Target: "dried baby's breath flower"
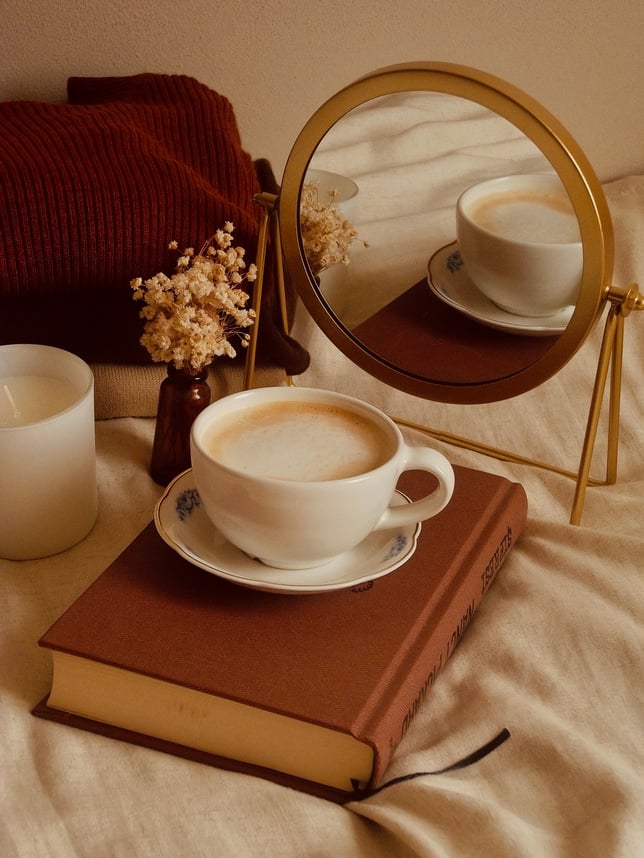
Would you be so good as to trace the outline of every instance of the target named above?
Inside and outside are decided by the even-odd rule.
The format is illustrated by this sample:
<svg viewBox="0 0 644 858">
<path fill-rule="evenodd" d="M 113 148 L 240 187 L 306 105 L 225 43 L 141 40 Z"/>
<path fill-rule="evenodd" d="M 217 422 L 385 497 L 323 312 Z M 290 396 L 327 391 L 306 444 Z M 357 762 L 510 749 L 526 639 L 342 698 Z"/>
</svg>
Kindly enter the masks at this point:
<svg viewBox="0 0 644 858">
<path fill-rule="evenodd" d="M 140 276 L 132 280 L 133 299 L 146 302 L 139 315 L 145 320 L 144 332 L 140 340 L 154 361 L 172 364 L 178 369 L 188 369 L 197 372 L 212 362 L 215 357 L 223 355 L 233 357 L 237 354 L 230 341 L 234 335 L 240 340 L 242 346 L 247 346 L 250 336 L 245 330 L 254 323 L 254 310 L 244 308 L 250 296 L 240 287 L 244 281 L 253 282 L 256 277 L 256 267 L 253 263 L 247 267 L 244 258 L 246 249 L 232 246 L 234 225 L 227 221 L 222 229 L 217 230 L 196 255 L 193 247 L 185 249 L 177 260 L 175 273 L 170 277 L 161 272 L 144 281 Z M 169 244 L 169 249 L 178 250 L 177 241 Z"/>
<path fill-rule="evenodd" d="M 351 245 L 357 236 L 357 231 L 351 222 L 345 218 L 335 201 L 338 189 L 330 189 L 331 202 L 324 204 L 320 202 L 318 192 L 319 181 L 303 184 L 300 207 L 300 221 L 303 243 L 308 262 L 315 275 L 334 264 L 348 264 L 350 260 L 349 251 Z"/>
</svg>

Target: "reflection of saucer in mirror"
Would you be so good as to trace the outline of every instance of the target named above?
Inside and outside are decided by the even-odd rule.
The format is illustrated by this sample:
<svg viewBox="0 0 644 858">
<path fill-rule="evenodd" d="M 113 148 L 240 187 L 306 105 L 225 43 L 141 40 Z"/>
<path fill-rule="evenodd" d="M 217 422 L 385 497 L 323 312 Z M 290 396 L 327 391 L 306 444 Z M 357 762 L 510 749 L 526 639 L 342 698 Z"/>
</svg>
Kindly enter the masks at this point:
<svg viewBox="0 0 644 858">
<path fill-rule="evenodd" d="M 230 543 L 218 532 L 205 513 L 193 480 L 192 471 L 188 470 L 180 475 L 169 485 L 156 505 L 154 517 L 156 529 L 165 542 L 190 563 L 210 573 L 234 583 L 250 588 L 281 593 L 296 594 L 319 593 L 353 587 L 390 573 L 406 562 L 414 553 L 421 528 L 420 523 L 390 530 L 374 531 L 357 547 L 320 566 L 302 570 L 285 570 L 269 567 L 249 557 Z M 410 502 L 406 496 L 396 491 L 393 503 L 401 504 Z"/>
<path fill-rule="evenodd" d="M 430 259 L 428 266 L 428 280 L 431 290 L 439 299 L 466 315 L 490 327 L 517 334 L 551 336 L 564 332 L 573 312 L 574 307 L 567 307 L 552 316 L 544 317 L 529 317 L 516 315 L 501 309 L 480 292 L 468 277 L 456 241 L 438 250 Z"/>
</svg>

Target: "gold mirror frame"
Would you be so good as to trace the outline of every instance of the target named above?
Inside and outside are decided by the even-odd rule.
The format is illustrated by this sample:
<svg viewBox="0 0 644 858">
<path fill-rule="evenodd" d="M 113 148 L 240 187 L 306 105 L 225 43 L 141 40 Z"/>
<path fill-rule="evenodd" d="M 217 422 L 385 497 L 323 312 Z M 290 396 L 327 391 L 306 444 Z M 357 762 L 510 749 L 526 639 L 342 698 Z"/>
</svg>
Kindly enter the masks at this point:
<svg viewBox="0 0 644 858">
<path fill-rule="evenodd" d="M 614 253 L 612 223 L 603 190 L 586 156 L 559 121 L 526 93 L 492 75 L 460 65 L 428 62 L 392 66 L 374 72 L 343 88 L 316 111 L 298 135 L 285 166 L 279 197 L 263 194 L 255 198 L 265 209 L 258 245 L 258 267 L 260 271 L 253 303 L 258 313 L 268 232 L 272 220 L 278 283 L 283 288 L 282 253 L 299 296 L 321 330 L 351 361 L 374 377 L 403 392 L 438 402 L 469 404 L 500 401 L 529 391 L 557 373 L 574 355 L 593 328 L 607 302 L 610 306 L 579 470 L 576 474 L 427 427 L 413 425 L 434 437 L 504 459 L 536 465 L 576 478 L 577 485 L 570 522 L 579 524 L 586 488 L 590 481 L 589 470 L 605 384 L 612 361 L 609 437 L 606 482 L 615 482 L 621 375 L 622 322 L 631 309 L 642 308 L 642 297 L 635 288 L 617 289 L 610 285 Z M 543 355 L 529 365 L 504 378 L 470 384 L 439 382 L 405 371 L 380 358 L 344 327 L 321 295 L 318 284 L 306 261 L 300 227 L 300 197 L 306 171 L 317 147 L 329 130 L 351 110 L 378 97 L 411 91 L 444 93 L 472 101 L 503 117 L 525 134 L 542 152 L 564 184 L 577 217 L 583 248 L 583 270 L 578 301 L 567 327 Z M 251 341 L 247 363 L 246 386 L 251 387 L 256 342 Z"/>
<path fill-rule="evenodd" d="M 336 94 L 314 113 L 296 139 L 285 167 L 279 201 L 280 232 L 285 259 L 296 289 L 314 320 L 333 343 L 357 365 L 380 380 L 407 393 L 437 401 L 457 403 L 477 403 L 503 400 L 533 388 L 557 372 L 577 350 L 593 327 L 602 304 L 603 290 L 612 275 L 613 241 L 611 220 L 601 187 L 584 154 L 556 119 L 521 91 L 494 77 L 462 66 L 438 63 L 395 66 L 377 71 L 355 82 Z M 333 125 L 355 107 L 378 97 L 409 91 L 441 92 L 473 101 L 505 118 L 526 135 L 543 153 L 560 177 L 572 201 L 579 223 L 584 252 L 583 276 L 576 309 L 565 331 L 540 359 L 510 377 L 477 384 L 439 383 L 401 370 L 381 360 L 343 327 L 320 295 L 306 262 L 299 227 L 300 193 L 307 167 L 319 143 Z"/>
</svg>

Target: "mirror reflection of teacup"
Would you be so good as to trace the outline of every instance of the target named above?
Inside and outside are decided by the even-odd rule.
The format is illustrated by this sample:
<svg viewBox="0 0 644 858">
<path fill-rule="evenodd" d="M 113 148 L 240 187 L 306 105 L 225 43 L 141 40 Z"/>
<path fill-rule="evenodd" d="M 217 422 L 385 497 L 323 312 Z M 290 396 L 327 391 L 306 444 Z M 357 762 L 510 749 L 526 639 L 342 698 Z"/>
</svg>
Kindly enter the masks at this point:
<svg viewBox="0 0 644 858">
<path fill-rule="evenodd" d="M 208 406 L 195 420 L 191 433 L 192 474 L 206 513 L 221 535 L 241 550 L 270 566 L 289 569 L 317 566 L 359 545 L 372 531 L 402 527 L 433 517 L 449 503 L 454 487 L 454 471 L 445 456 L 427 447 L 408 445 L 394 422 L 372 405 L 336 392 L 296 387 L 268 387 L 229 395 Z M 429 470 L 439 484 L 429 495 L 409 503 L 394 503 L 395 486 L 403 470 Z"/>
<path fill-rule="evenodd" d="M 551 315 L 576 302 L 582 277 L 583 252 L 577 220 L 569 198 L 559 178 L 553 174 L 526 174 L 492 179 L 468 188 L 458 199 L 456 209 L 456 225 L 457 241 L 467 274 L 476 287 L 495 304 L 505 311 L 522 316 L 543 317 Z"/>
</svg>

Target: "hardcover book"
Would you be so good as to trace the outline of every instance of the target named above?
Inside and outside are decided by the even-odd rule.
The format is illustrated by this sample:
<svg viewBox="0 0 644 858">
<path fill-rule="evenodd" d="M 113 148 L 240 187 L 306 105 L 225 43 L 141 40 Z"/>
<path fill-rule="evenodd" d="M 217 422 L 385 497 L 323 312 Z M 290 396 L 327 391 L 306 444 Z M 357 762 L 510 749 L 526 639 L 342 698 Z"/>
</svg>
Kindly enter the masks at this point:
<svg viewBox="0 0 644 858">
<path fill-rule="evenodd" d="M 423 523 L 416 551 L 404 565 L 385 576 L 343 590 L 298 596 L 244 588 L 193 566 L 164 543 L 151 522 L 38 641 L 53 655 L 52 692 L 33 710 L 36 715 L 211 764 L 256 775 L 336 801 L 362 797 L 380 784 L 391 756 L 421 705 L 429 705 L 428 693 L 524 527 L 528 508 L 523 487 L 491 473 L 455 466 L 456 486 L 452 500 L 440 514 Z M 413 498 L 426 491 L 428 475 L 412 471 L 404 476 L 399 487 Z"/>
</svg>

